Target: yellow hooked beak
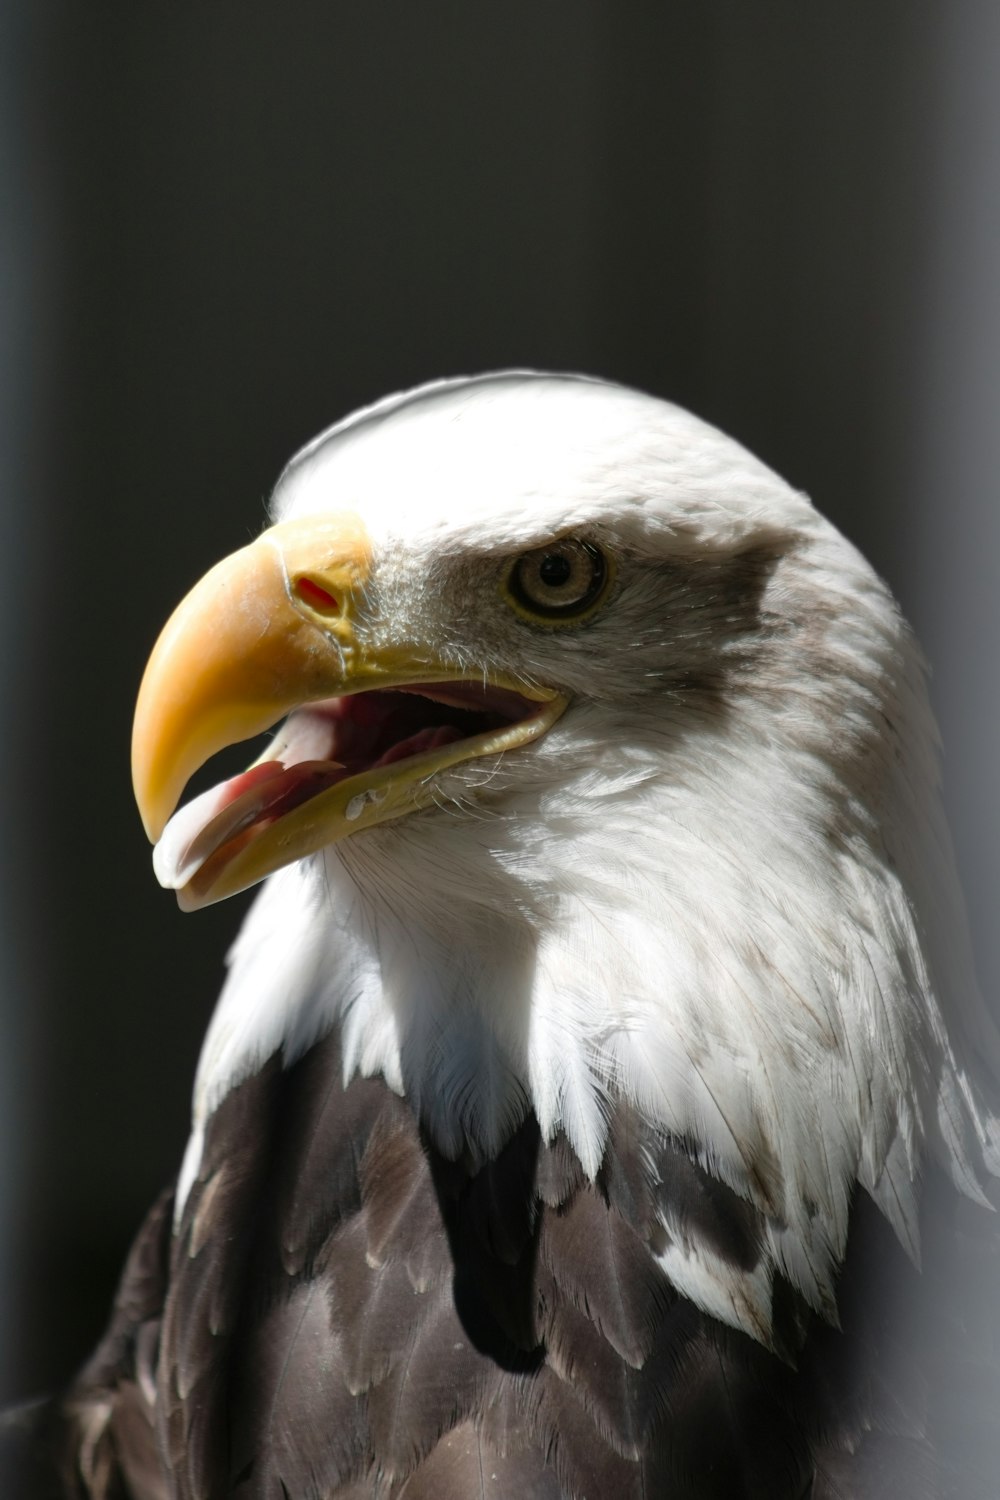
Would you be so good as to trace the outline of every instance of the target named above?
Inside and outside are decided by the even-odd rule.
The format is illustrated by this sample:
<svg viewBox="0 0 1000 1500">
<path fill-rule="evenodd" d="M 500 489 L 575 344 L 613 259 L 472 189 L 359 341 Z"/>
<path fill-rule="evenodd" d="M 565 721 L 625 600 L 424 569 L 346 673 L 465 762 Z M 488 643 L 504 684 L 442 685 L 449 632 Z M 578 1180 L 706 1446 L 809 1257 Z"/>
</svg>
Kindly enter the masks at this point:
<svg viewBox="0 0 1000 1500">
<path fill-rule="evenodd" d="M 133 728 L 132 751 L 133 786 L 144 825 L 152 842 L 157 841 L 190 776 L 218 750 L 266 730 L 296 706 L 344 692 L 349 677 L 355 690 L 375 685 L 357 658 L 353 621 L 357 599 L 368 578 L 370 551 L 361 523 L 349 516 L 330 521 L 293 522 L 273 527 L 250 545 L 214 566 L 176 608 L 156 643 L 140 687 Z"/>
<path fill-rule="evenodd" d="M 349 514 L 282 523 L 218 564 L 189 593 L 167 623 L 151 655 L 138 696 L 132 740 L 133 783 L 140 814 L 151 842 L 159 840 L 190 776 L 220 749 L 263 732 L 300 706 L 377 689 L 463 681 L 463 674 L 418 643 L 393 640 L 371 648 L 359 641 L 357 627 L 371 573 L 372 547 L 359 517 Z M 202 906 L 253 884 L 268 873 L 341 837 L 428 805 L 433 799 L 432 774 L 471 757 L 509 749 L 542 735 L 566 707 L 560 694 L 515 685 L 526 711 L 519 717 L 453 743 L 344 777 L 293 807 L 250 828 L 228 829 L 223 841 L 173 879 L 182 907 Z M 515 684 L 497 678 L 496 686 L 514 690 Z"/>
</svg>

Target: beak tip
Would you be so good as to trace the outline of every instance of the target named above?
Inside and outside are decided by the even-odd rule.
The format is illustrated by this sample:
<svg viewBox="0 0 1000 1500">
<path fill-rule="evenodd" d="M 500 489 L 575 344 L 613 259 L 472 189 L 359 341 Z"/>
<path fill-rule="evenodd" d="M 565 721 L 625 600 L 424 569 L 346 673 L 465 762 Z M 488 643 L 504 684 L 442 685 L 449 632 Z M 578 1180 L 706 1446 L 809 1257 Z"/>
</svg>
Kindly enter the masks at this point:
<svg viewBox="0 0 1000 1500">
<path fill-rule="evenodd" d="M 155 846 L 161 837 L 169 817 L 169 812 L 164 814 L 160 805 L 162 799 L 156 797 L 146 788 L 138 784 L 138 779 L 133 777 L 133 792 L 145 833 L 150 843 Z"/>
</svg>

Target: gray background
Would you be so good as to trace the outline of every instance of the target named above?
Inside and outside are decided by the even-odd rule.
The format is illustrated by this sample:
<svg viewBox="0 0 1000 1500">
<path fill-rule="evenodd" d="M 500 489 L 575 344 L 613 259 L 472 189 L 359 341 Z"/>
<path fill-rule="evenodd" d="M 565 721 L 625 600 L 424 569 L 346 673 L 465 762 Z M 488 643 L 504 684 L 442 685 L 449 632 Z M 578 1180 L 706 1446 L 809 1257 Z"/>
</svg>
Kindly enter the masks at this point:
<svg viewBox="0 0 1000 1500">
<path fill-rule="evenodd" d="M 1000 7 L 987 0 L 792 0 L 632 4 L 625 0 L 397 0 L 80 4 L 9 0 L 0 11 L 0 654 L 2 828 L 0 894 L 0 1399 L 45 1388 L 67 1375 L 98 1333 L 129 1235 L 180 1157 L 196 1052 L 242 903 L 183 918 L 153 880 L 127 777 L 130 711 L 146 654 L 170 607 L 208 564 L 259 530 L 269 487 L 291 450 L 357 403 L 426 378 L 512 364 L 599 372 L 679 400 L 732 432 L 802 488 L 858 542 L 896 589 L 933 659 L 952 810 L 986 991 L 998 994 L 997 602 L 1000 328 Z"/>
</svg>

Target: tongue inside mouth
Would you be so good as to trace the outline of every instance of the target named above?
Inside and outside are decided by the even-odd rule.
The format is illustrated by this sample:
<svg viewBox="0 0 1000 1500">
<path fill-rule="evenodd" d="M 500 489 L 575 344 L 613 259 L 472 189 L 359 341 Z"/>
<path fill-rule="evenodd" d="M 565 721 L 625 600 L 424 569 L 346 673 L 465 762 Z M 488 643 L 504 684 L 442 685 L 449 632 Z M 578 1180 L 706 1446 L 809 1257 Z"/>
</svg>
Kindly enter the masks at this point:
<svg viewBox="0 0 1000 1500">
<path fill-rule="evenodd" d="M 219 850 L 235 853 L 263 829 L 311 798 L 350 777 L 423 754 L 519 720 L 539 706 L 511 690 L 466 683 L 447 683 L 369 692 L 332 699 L 296 710 L 279 728 L 265 758 L 238 775 L 206 791 L 181 808 L 169 822 L 153 853 L 154 869 L 160 884 L 171 889 L 182 889 Z"/>
</svg>

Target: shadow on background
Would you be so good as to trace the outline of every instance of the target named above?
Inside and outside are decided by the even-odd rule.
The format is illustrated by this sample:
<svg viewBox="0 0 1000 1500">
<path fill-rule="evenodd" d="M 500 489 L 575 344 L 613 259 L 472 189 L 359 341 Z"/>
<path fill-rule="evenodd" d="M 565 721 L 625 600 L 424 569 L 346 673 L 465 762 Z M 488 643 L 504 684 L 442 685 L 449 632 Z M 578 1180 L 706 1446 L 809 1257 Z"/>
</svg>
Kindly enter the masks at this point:
<svg viewBox="0 0 1000 1500">
<path fill-rule="evenodd" d="M 13 231 L 0 268 L 6 307 L 1 391 L 4 854 L 0 857 L 4 1050 L 2 1399 L 46 1388 L 65 1377 L 98 1334 L 129 1235 L 182 1152 L 194 1062 L 242 902 L 183 919 L 154 883 L 127 776 L 131 708 L 145 656 L 168 610 L 207 565 L 258 531 L 274 477 L 295 447 L 357 404 L 426 378 L 512 365 L 588 370 L 677 399 L 732 432 L 813 497 L 892 582 L 937 663 L 956 822 L 988 994 L 1000 975 L 996 932 L 996 578 L 997 173 L 1000 115 L 990 86 L 1000 60 L 1000 11 L 956 0 L 949 7 L 746 4 L 566 0 L 405 4 L 43 5 L 21 0 L 2 19 L 3 221 Z"/>
</svg>

